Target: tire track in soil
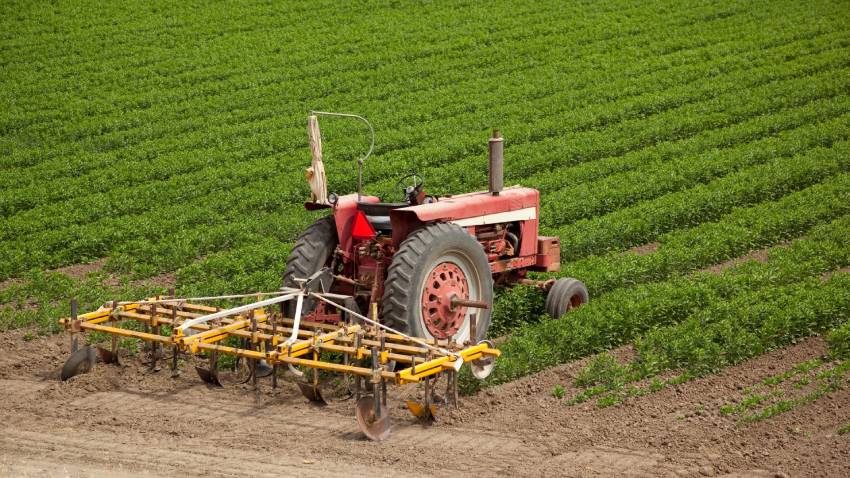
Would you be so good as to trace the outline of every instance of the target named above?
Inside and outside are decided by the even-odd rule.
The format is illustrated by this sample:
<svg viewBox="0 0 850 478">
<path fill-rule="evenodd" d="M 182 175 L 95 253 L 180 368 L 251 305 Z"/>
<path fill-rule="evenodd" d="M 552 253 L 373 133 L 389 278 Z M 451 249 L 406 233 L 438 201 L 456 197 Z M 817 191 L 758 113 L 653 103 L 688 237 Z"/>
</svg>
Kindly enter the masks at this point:
<svg viewBox="0 0 850 478">
<path fill-rule="evenodd" d="M 255 476 L 278 476 L 282 473 L 324 476 L 349 476 L 353 473 L 389 475 L 396 469 L 384 468 L 382 461 L 397 462 L 396 453 L 408 455 L 412 465 L 422 461 L 440 463 L 437 453 L 449 444 L 455 453 L 469 458 L 455 466 L 448 462 L 437 473 L 475 472 L 480 467 L 497 468 L 501 460 L 530 456 L 519 441 L 493 433 L 461 428 L 429 427 L 396 421 L 390 444 L 365 442 L 350 413 L 344 416 L 330 406 L 325 410 L 302 404 L 274 403 L 266 407 L 256 407 L 252 392 L 248 397 L 218 396 L 215 390 L 207 390 L 201 385 L 176 394 L 161 394 L 138 391 L 106 391 L 77 397 L 62 403 L 38 398 L 51 384 L 18 380 L 3 380 L 0 385 L 9 391 L 8 398 L 18 403 L 14 418 L 4 418 L 0 430 L 0 464 L 7 462 L 20 463 L 28 457 L 49 456 L 62 465 L 87 465 L 133 471 L 144 470 L 167 474 L 195 471 L 212 476 L 243 476 L 247 468 Z M 20 406 L 23 402 L 40 404 L 36 407 Z M 387 454 L 382 446 L 391 448 Z"/>
<path fill-rule="evenodd" d="M 297 400 L 276 401 L 256 405 L 252 392 L 247 392 L 247 399 L 219 395 L 217 390 L 199 385 L 182 391 L 178 394 L 140 391 L 116 391 L 98 392 L 69 401 L 66 406 L 82 416 L 126 416 L 129 410 L 146 410 L 160 422 L 164 432 L 175 432 L 173 423 L 183 420 L 191 420 L 213 428 L 216 423 L 240 424 L 229 432 L 235 438 L 234 431 L 262 429 L 272 422 L 275 433 L 308 436 L 312 439 L 340 439 L 344 441 L 362 441 L 362 437 L 353 415 L 353 399 L 321 408 L 300 402 L 300 396 L 293 386 L 290 391 Z M 465 428 L 422 427 L 402 413 L 395 413 L 400 409 L 400 405 L 391 410 L 394 420 L 392 439 L 420 447 L 450 442 L 457 451 L 486 452 L 497 449 L 503 454 L 521 448 L 518 437 L 502 433 L 482 432 Z"/>
<path fill-rule="evenodd" d="M 27 457 L 38 458 L 49 455 L 51 463 L 46 466 L 49 477 L 51 465 L 61 465 L 86 463 L 85 470 L 92 470 L 91 476 L 135 475 L 143 472 L 164 475 L 183 474 L 189 472 L 198 476 L 211 476 L 230 477 L 250 475 L 259 477 L 302 476 L 333 476 L 344 477 L 360 474 L 391 473 L 391 470 L 351 463 L 307 460 L 282 450 L 266 453 L 238 447 L 216 447 L 184 440 L 173 440 L 164 444 L 152 443 L 128 434 L 117 441 L 114 434 L 85 431 L 77 431 L 71 436 L 62 434 L 15 430 L 6 430 L 0 440 L 4 453 L 15 452 Z"/>
<path fill-rule="evenodd" d="M 4 401 L 20 401 L 31 398 L 35 398 L 38 392 L 46 388 L 47 384 L 33 381 L 14 379 L 10 380 L 4 379 L 0 379 L 0 390 L 3 390 Z"/>
</svg>

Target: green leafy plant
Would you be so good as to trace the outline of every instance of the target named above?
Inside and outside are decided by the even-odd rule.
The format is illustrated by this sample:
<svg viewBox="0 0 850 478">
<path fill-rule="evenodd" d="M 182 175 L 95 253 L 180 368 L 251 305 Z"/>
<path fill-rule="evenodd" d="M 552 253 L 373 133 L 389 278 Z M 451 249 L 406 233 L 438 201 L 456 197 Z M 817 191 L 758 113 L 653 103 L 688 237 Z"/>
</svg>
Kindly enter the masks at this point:
<svg viewBox="0 0 850 478">
<path fill-rule="evenodd" d="M 563 386 L 561 385 L 555 385 L 552 391 L 552 396 L 557 399 L 561 399 L 564 398 L 565 394 L 565 390 Z"/>
<path fill-rule="evenodd" d="M 850 358 L 850 320 L 848 320 L 831 331 L 826 335 L 827 343 L 829 344 L 830 354 L 833 358 L 842 359 L 846 359 Z"/>
<path fill-rule="evenodd" d="M 773 252 L 765 263 L 746 263 L 717 275 L 704 274 L 691 277 L 679 277 L 663 282 L 614 290 L 557 321 L 546 320 L 525 326 L 500 345 L 503 354 L 485 385 L 510 380 L 546 367 L 596 352 L 637 339 L 638 360 L 622 369 L 602 366 L 608 362 L 604 356 L 590 363 L 594 369 L 587 377 L 604 378 L 603 371 L 618 379 L 614 387 L 639 377 L 650 377 L 664 370 L 685 369 L 677 378 L 668 380 L 671 384 L 710 372 L 799 338 L 830 329 L 848 316 L 850 280 L 845 274 L 836 274 L 827 282 L 811 277 L 841 266 L 850 260 L 847 239 L 850 235 L 850 216 L 811 229 L 806 237 Z M 481 382 L 463 379 L 468 392 L 480 386 Z M 603 393 L 595 385 L 593 395 Z M 585 398 L 580 392 L 577 401 Z"/>
</svg>

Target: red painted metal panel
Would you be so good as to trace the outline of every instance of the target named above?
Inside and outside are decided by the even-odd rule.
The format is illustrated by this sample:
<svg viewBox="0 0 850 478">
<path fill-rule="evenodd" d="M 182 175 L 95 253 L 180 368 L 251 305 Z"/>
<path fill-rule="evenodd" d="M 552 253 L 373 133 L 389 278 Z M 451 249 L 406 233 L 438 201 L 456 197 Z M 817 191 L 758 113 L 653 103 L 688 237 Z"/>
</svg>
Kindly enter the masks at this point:
<svg viewBox="0 0 850 478">
<path fill-rule="evenodd" d="M 393 240 L 397 245 L 406 237 L 408 233 L 423 223 L 431 221 L 440 221 L 444 222 L 490 214 L 508 212 L 531 207 L 535 207 L 537 217 L 539 218 L 539 193 L 536 189 L 521 187 L 511 187 L 503 190 L 497 197 L 486 191 L 439 198 L 438 202 L 396 209 L 390 213 L 393 226 Z M 537 254 L 538 219 L 521 222 L 519 255 L 524 256 Z"/>
<path fill-rule="evenodd" d="M 558 237 L 548 237 L 542 236 L 538 238 L 538 250 L 534 267 L 535 270 L 540 270 L 550 272 L 554 272 L 560 270 L 560 241 Z"/>
<path fill-rule="evenodd" d="M 514 187 L 503 190 L 497 197 L 486 191 L 470 193 L 441 198 L 435 203 L 412 206 L 398 209 L 392 212 L 413 212 L 421 222 L 425 222 L 438 220 L 447 221 L 517 210 L 530 207 L 537 207 L 539 202 L 539 193 L 536 189 L 521 187 Z"/>
<path fill-rule="evenodd" d="M 350 257 L 352 245 L 352 232 L 357 210 L 357 203 L 358 199 L 356 194 L 350 194 L 348 195 L 340 196 L 335 208 L 334 214 L 338 237 L 340 242 L 340 246 L 346 257 Z M 372 196 L 361 196 L 360 200 L 363 202 L 376 203 L 380 202 L 380 198 Z"/>
<path fill-rule="evenodd" d="M 519 256 L 527 256 L 536 254 L 538 245 L 537 242 L 539 224 L 537 219 L 520 222 L 520 239 Z M 539 208 L 538 206 L 536 215 L 539 219 Z"/>
<path fill-rule="evenodd" d="M 493 273 L 500 273 L 512 270 L 525 268 L 534 265 L 537 256 L 521 256 L 504 260 L 490 262 L 490 268 Z"/>
</svg>

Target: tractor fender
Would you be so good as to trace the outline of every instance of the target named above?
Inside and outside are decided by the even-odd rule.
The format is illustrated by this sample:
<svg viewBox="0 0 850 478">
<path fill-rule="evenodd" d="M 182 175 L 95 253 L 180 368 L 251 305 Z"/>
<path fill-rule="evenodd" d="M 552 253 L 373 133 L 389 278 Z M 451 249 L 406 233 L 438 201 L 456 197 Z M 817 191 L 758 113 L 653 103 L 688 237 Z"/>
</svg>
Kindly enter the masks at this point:
<svg viewBox="0 0 850 478">
<path fill-rule="evenodd" d="M 340 248 L 347 257 L 350 255 L 353 241 L 352 236 L 352 232 L 354 221 L 357 211 L 358 198 L 356 194 L 351 194 L 340 196 L 334 208 L 334 216 Z M 377 203 L 380 202 L 380 198 L 373 196 L 368 196 L 364 195 L 359 198 L 361 202 Z"/>
</svg>

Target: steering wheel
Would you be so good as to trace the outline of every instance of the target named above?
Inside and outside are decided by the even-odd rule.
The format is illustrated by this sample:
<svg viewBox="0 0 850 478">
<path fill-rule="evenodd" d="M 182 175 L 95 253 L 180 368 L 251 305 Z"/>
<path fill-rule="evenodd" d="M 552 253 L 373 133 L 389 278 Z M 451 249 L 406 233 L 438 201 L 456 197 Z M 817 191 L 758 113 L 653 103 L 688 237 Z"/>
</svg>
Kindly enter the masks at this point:
<svg viewBox="0 0 850 478">
<path fill-rule="evenodd" d="M 402 188 L 405 200 L 412 202 L 424 186 L 424 181 L 422 177 L 415 172 L 413 172 L 404 176 L 397 181 L 396 186 L 398 188 Z M 410 186 L 404 186 L 404 184 L 407 179 L 411 179 Z"/>
</svg>

